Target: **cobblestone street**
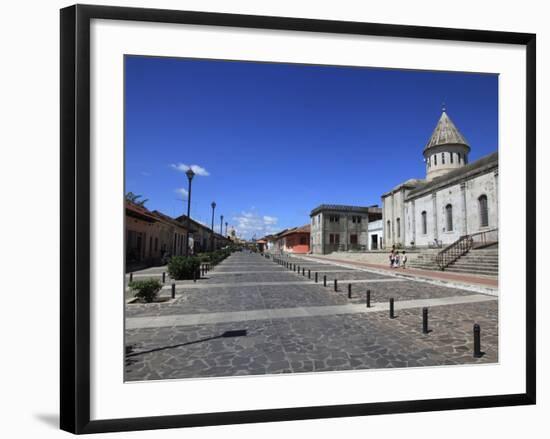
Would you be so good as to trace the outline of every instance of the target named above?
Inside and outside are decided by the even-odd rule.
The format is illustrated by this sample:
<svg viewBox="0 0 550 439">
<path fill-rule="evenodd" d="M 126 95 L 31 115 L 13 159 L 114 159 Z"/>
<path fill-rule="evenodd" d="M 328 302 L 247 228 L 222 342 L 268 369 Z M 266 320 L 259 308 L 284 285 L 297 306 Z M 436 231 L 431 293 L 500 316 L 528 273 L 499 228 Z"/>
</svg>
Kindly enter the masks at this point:
<svg viewBox="0 0 550 439">
<path fill-rule="evenodd" d="M 126 381 L 143 380 L 345 370 L 396 367 L 411 367 L 498 362 L 498 302 L 497 297 L 451 287 L 376 273 L 365 269 L 342 267 L 330 262 L 323 263 L 297 257 L 284 260 L 301 268 L 295 271 L 255 253 L 236 252 L 198 281 L 176 281 L 176 299 L 170 299 L 170 279 L 160 294 L 167 300 L 157 304 L 126 304 Z M 473 323 L 481 326 L 481 358 L 473 358 Z M 159 277 L 164 268 L 155 268 L 136 273 L 137 278 Z M 422 307 L 429 308 L 429 334 L 422 333 Z M 395 318 L 389 318 L 389 298 L 395 299 Z M 371 307 L 366 306 L 366 291 L 370 289 Z M 338 289 L 334 292 L 334 279 L 338 280 Z M 327 279 L 327 287 L 322 286 L 324 275 Z M 351 299 L 347 296 L 351 284 Z"/>
</svg>

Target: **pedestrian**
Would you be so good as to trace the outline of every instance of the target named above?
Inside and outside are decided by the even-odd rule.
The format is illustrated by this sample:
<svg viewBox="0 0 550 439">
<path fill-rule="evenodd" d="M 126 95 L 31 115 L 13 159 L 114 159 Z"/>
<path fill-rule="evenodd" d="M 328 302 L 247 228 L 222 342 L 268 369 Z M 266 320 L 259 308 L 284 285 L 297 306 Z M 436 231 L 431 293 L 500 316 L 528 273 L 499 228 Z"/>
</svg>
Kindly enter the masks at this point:
<svg viewBox="0 0 550 439">
<path fill-rule="evenodd" d="M 396 268 L 399 268 L 400 263 L 400 259 L 399 252 L 397 251 L 394 258 L 394 265 L 395 263 L 394 267 Z"/>
<path fill-rule="evenodd" d="M 394 256 L 394 252 L 393 249 L 390 253 L 389 258 L 390 264 L 390 268 L 393 268 L 394 264 L 394 260 L 395 254 Z"/>
<path fill-rule="evenodd" d="M 406 268 L 407 256 L 405 251 L 403 251 L 402 254 L 401 260 L 402 268 L 404 269 Z"/>
</svg>

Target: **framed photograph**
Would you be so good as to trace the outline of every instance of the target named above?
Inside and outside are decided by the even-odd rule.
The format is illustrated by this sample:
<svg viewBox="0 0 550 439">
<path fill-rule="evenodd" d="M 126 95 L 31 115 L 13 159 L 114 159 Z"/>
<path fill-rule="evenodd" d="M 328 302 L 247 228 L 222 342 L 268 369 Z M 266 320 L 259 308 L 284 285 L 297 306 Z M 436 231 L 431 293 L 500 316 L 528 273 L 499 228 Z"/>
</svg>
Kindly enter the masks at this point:
<svg viewBox="0 0 550 439">
<path fill-rule="evenodd" d="M 535 404 L 535 388 L 535 34 L 196 12 L 78 5 L 61 11 L 61 428 L 74 434 Z"/>
</svg>

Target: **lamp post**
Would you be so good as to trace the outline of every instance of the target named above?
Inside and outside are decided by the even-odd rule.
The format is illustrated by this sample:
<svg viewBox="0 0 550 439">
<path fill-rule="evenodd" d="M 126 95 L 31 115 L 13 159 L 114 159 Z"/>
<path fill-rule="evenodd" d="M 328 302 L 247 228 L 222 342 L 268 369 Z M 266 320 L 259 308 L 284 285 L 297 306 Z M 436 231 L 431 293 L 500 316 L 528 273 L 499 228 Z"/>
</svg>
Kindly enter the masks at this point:
<svg viewBox="0 0 550 439">
<path fill-rule="evenodd" d="M 211 231 L 212 229 L 211 244 L 211 251 L 215 250 L 214 249 L 214 213 L 216 205 L 217 204 L 213 201 L 211 204 L 212 212 Z"/>
<path fill-rule="evenodd" d="M 225 237 L 227 237 L 227 232 L 228 222 L 225 222 Z"/>
<path fill-rule="evenodd" d="M 188 193 L 187 216 L 187 226 L 185 246 L 185 255 L 188 256 L 189 252 L 189 240 L 190 218 L 191 195 L 192 181 L 192 180 L 195 174 L 193 170 L 190 167 L 186 172 L 186 173 L 188 180 Z"/>
<path fill-rule="evenodd" d="M 222 214 L 220 217 L 220 235 L 223 235 L 223 220 L 224 216 Z"/>
</svg>

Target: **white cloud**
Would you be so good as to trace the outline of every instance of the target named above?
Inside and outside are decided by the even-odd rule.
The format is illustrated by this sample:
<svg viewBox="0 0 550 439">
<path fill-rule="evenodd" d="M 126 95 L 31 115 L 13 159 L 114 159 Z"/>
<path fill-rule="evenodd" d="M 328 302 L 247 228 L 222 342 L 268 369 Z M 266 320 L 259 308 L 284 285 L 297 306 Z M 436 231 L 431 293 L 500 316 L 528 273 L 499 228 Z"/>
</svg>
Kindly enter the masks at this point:
<svg viewBox="0 0 550 439">
<path fill-rule="evenodd" d="M 269 225 L 276 224 L 278 220 L 278 218 L 271 216 L 264 215 L 263 218 L 264 223 Z"/>
<path fill-rule="evenodd" d="M 141 174 L 143 176 L 148 177 L 152 175 L 151 173 L 146 171 L 142 171 Z"/>
<path fill-rule="evenodd" d="M 265 215 L 260 215 L 254 211 L 244 211 L 239 215 L 233 217 L 233 221 L 235 221 L 235 229 L 238 235 L 248 239 L 253 237 L 254 235 L 258 238 L 278 231 L 276 225 L 278 221 L 277 217 Z"/>
<path fill-rule="evenodd" d="M 195 164 L 191 165 L 189 165 L 182 163 L 178 163 L 176 164 L 172 164 L 170 165 L 172 168 L 182 172 L 186 172 L 190 169 L 192 169 L 195 174 L 201 176 L 208 176 L 210 175 L 208 171 L 204 168 L 200 166 Z"/>
<path fill-rule="evenodd" d="M 184 198 L 187 198 L 188 194 L 188 191 L 184 188 L 177 188 L 179 189 L 175 189 L 175 192 L 180 195 Z"/>
</svg>

